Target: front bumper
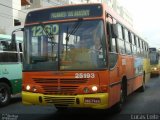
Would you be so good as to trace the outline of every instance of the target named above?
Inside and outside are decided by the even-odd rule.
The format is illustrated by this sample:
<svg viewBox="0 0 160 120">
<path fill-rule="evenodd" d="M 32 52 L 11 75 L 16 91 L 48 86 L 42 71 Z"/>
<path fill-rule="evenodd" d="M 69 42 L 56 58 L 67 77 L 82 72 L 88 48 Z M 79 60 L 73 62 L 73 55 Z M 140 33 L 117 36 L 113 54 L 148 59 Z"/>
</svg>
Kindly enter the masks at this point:
<svg viewBox="0 0 160 120">
<path fill-rule="evenodd" d="M 160 74 L 160 70 L 159 69 L 157 70 L 151 70 L 151 75 L 156 75 Z"/>
<path fill-rule="evenodd" d="M 76 95 L 46 95 L 38 93 L 34 93 L 23 91 L 22 92 L 22 102 L 23 104 L 32 105 L 55 105 L 57 107 L 62 107 L 75 108 L 73 107 L 82 108 L 86 108 L 101 109 L 105 109 L 109 107 L 108 102 L 108 93 L 98 93 L 92 94 Z M 87 98 L 91 99 L 93 98 L 98 99 L 101 101 L 99 102 L 96 101 L 91 103 L 89 102 L 85 102 L 86 97 Z"/>
</svg>

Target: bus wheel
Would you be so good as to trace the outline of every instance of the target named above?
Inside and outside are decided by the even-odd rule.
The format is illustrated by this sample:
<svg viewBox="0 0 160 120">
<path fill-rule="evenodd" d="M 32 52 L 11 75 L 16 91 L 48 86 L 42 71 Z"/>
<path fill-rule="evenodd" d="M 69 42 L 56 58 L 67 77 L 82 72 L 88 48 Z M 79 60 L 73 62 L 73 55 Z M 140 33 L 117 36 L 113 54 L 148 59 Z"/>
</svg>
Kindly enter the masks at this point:
<svg viewBox="0 0 160 120">
<path fill-rule="evenodd" d="M 5 83 L 0 83 L 0 106 L 4 106 L 8 104 L 9 103 L 11 98 L 11 94 L 10 87 Z"/>
<path fill-rule="evenodd" d="M 122 84 L 120 94 L 120 101 L 115 105 L 113 109 L 114 109 L 114 112 L 119 113 L 117 112 L 121 112 L 123 105 L 126 99 L 125 88 L 124 84 Z"/>
<path fill-rule="evenodd" d="M 139 89 L 140 92 L 144 92 L 145 90 L 145 73 L 143 76 L 143 81 L 142 85 Z"/>
<path fill-rule="evenodd" d="M 145 82 L 143 81 L 142 85 L 139 89 L 140 92 L 144 92 L 145 90 Z"/>
</svg>

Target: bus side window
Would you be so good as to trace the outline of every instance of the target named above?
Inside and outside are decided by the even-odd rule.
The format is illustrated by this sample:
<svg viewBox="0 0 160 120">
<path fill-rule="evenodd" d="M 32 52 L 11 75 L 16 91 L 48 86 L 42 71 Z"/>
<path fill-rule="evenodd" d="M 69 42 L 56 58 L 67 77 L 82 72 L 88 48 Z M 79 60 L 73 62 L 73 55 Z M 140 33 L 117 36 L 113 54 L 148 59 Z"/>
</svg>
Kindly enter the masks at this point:
<svg viewBox="0 0 160 120">
<path fill-rule="evenodd" d="M 117 54 L 117 42 L 115 38 L 112 38 L 112 47 L 111 52 L 116 52 Z"/>
<path fill-rule="evenodd" d="M 18 62 L 18 52 L 14 53 L 8 53 L 8 62 Z"/>
<path fill-rule="evenodd" d="M 144 58 L 145 56 L 144 55 L 144 51 L 143 40 L 141 38 L 141 54 Z"/>
<path fill-rule="evenodd" d="M 109 45 L 109 53 L 110 51 L 109 56 L 109 68 L 113 68 L 116 64 L 117 63 L 118 55 L 116 53 L 118 52 L 117 43 L 117 38 L 113 38 L 116 36 L 112 36 L 113 34 L 112 35 L 113 29 L 113 28 L 112 24 L 108 22 L 107 23 L 107 37 Z M 111 22 L 113 20 L 109 21 Z M 113 24 L 116 25 L 118 24 Z"/>
<path fill-rule="evenodd" d="M 0 44 L 0 50 L 7 51 L 9 51 L 10 46 L 9 48 L 9 42 L 7 41 L 2 41 L 0 42 L 1 46 Z"/>
<path fill-rule="evenodd" d="M 119 53 L 124 54 L 125 54 L 125 47 L 124 43 L 123 30 L 122 26 L 120 24 L 116 24 L 118 25 L 118 36 L 119 36 L 117 40 L 118 40 L 118 43 Z"/>
<path fill-rule="evenodd" d="M 139 42 L 137 35 L 135 38 L 136 38 L 136 42 L 137 50 L 137 56 L 140 56 L 140 53 Z"/>
<path fill-rule="evenodd" d="M 136 52 L 136 47 L 135 38 L 133 33 L 129 34 L 131 35 L 132 43 L 132 52 L 135 56 Z"/>
<path fill-rule="evenodd" d="M 14 51 L 10 49 L 10 41 L 1 41 L 0 44 L 0 52 L 1 50 L 0 55 L 0 62 L 18 62 L 18 52 L 16 51 Z"/>
<path fill-rule="evenodd" d="M 127 29 L 125 27 L 124 31 L 125 43 L 126 50 L 126 54 L 131 55 L 131 45 L 129 39 L 129 33 Z"/>
<path fill-rule="evenodd" d="M 0 52 L 0 62 L 18 62 L 18 53 L 4 52 Z"/>
<path fill-rule="evenodd" d="M 117 49 L 117 38 L 113 38 L 112 35 L 111 31 L 112 32 L 111 28 L 112 30 L 111 26 L 112 27 L 110 23 L 107 23 L 107 32 L 109 33 L 107 33 L 109 44 L 109 51 L 112 52 L 116 52 L 116 54 L 118 50 Z"/>
</svg>

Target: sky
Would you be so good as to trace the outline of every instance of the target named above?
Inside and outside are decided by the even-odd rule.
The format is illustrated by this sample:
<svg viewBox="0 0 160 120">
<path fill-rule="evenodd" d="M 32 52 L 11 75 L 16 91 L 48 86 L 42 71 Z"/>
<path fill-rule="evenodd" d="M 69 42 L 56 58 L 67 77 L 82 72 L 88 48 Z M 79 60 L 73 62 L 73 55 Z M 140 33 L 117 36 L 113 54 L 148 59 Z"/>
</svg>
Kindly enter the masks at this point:
<svg viewBox="0 0 160 120">
<path fill-rule="evenodd" d="M 132 15 L 133 21 L 133 25 L 135 30 L 142 35 L 143 38 L 148 42 L 150 47 L 155 47 L 160 48 L 160 0 L 119 0 L 120 4 L 124 6 L 130 13 Z"/>
</svg>

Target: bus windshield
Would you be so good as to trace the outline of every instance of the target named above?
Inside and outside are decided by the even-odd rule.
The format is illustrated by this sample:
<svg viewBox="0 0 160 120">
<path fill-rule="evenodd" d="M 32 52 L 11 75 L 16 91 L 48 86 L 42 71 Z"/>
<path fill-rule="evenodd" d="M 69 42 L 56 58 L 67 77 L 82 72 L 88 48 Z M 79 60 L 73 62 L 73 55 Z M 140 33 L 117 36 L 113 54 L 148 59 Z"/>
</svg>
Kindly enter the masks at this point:
<svg viewBox="0 0 160 120">
<path fill-rule="evenodd" d="M 151 65 L 158 64 L 159 58 L 159 56 L 157 52 L 151 52 L 150 55 L 150 61 Z"/>
<path fill-rule="evenodd" d="M 25 35 L 26 37 L 24 49 L 25 53 L 24 70 L 91 70 L 102 69 L 106 68 L 106 47 L 104 31 L 103 22 L 102 20 L 98 20 L 86 21 L 83 20 L 79 21 L 60 23 L 52 23 L 46 24 L 40 25 L 42 24 L 31 26 L 27 26 L 25 29 Z"/>
</svg>

